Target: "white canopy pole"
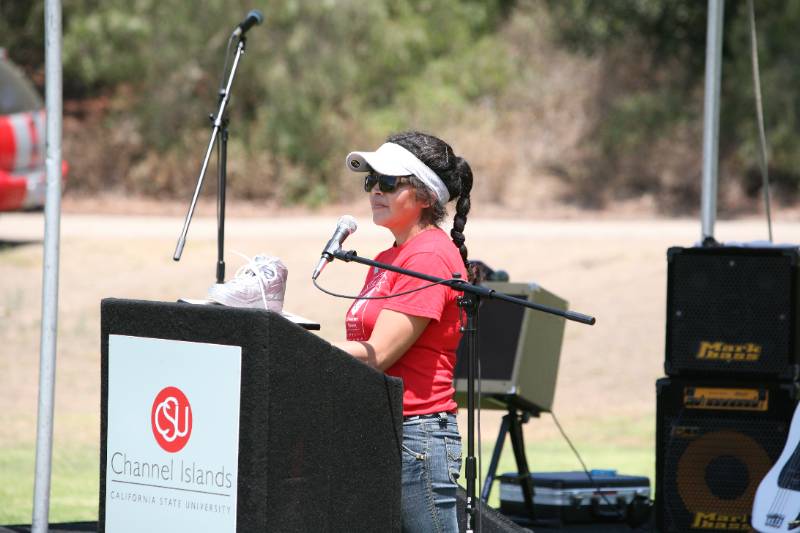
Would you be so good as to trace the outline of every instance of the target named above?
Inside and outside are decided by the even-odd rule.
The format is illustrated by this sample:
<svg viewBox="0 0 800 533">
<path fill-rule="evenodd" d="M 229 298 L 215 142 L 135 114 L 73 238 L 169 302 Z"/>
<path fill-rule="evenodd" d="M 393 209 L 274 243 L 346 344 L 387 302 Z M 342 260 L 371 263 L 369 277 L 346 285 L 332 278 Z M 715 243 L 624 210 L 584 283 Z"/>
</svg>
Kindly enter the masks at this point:
<svg viewBox="0 0 800 533">
<path fill-rule="evenodd" d="M 49 508 L 51 473 L 57 330 L 61 193 L 62 167 L 61 145 L 62 127 L 62 74 L 61 51 L 62 25 L 61 0 L 45 0 L 45 76 L 46 110 L 46 189 L 42 308 L 38 414 L 35 476 L 32 527 L 32 533 L 47 533 L 49 526 Z"/>
<path fill-rule="evenodd" d="M 722 38 L 723 30 L 724 0 L 708 0 L 707 38 L 706 45 L 703 147 L 702 187 L 701 211 L 702 219 L 702 232 L 701 241 L 705 242 L 709 238 L 713 239 L 717 207 L 719 116 Z"/>
</svg>

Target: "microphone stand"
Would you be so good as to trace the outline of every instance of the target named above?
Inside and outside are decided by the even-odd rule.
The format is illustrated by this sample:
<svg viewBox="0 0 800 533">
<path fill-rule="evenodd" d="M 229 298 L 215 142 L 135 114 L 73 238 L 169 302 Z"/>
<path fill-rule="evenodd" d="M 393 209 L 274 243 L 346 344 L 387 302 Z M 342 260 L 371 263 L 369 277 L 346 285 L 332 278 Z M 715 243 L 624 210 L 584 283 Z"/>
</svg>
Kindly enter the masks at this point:
<svg viewBox="0 0 800 533">
<path fill-rule="evenodd" d="M 212 121 L 213 127 L 194 193 L 173 257 L 173 261 L 179 261 L 184 248 L 189 227 L 196 205 L 214 144 L 218 143 L 218 181 L 217 220 L 218 224 L 217 245 L 216 284 L 224 283 L 225 272 L 224 253 L 224 236 L 226 179 L 227 147 L 229 118 L 225 116 L 226 107 L 228 103 L 233 82 L 240 59 L 245 50 L 246 40 L 243 34 L 239 39 L 236 53 L 226 85 L 219 93 L 219 106 L 216 114 L 209 117 Z"/>
<path fill-rule="evenodd" d="M 467 452 L 465 463 L 466 487 L 466 533 L 474 532 L 473 525 L 477 513 L 476 498 L 476 486 L 477 470 L 476 466 L 474 426 L 475 398 L 474 384 L 477 365 L 477 329 L 480 299 L 485 298 L 497 299 L 562 317 L 566 319 L 593 326 L 596 321 L 594 317 L 573 311 L 557 309 L 518 298 L 484 287 L 471 284 L 455 275 L 453 279 L 445 279 L 398 267 L 358 256 L 354 250 L 344 252 L 340 249 L 331 254 L 336 258 L 346 262 L 354 262 L 395 272 L 431 282 L 443 284 L 464 294 L 459 299 L 458 304 L 466 313 L 466 325 L 461 327 L 461 331 L 468 336 L 468 379 L 467 399 L 468 417 Z"/>
</svg>

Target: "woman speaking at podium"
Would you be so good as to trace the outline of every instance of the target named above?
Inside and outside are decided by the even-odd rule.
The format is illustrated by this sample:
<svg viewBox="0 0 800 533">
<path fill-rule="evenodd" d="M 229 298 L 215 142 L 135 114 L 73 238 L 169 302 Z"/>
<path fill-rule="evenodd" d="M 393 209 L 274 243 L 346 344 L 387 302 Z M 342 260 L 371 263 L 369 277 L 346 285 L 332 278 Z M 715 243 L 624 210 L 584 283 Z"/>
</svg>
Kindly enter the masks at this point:
<svg viewBox="0 0 800 533">
<path fill-rule="evenodd" d="M 453 379 L 457 348 L 461 337 L 457 299 L 460 294 L 449 287 L 438 285 L 408 293 L 430 283 L 416 278 L 371 267 L 359 297 L 375 297 L 406 293 L 389 299 L 356 299 L 346 314 L 347 340 L 335 345 L 366 363 L 403 380 L 402 511 L 403 530 L 410 532 L 457 532 L 456 493 L 461 461 L 461 441 L 456 422 Z M 473 179 L 470 167 L 447 143 L 433 136 L 416 132 L 394 134 L 374 152 L 351 152 L 345 160 L 349 170 L 364 173 L 364 189 L 369 195 L 374 223 L 390 230 L 394 237 L 393 245 L 376 256 L 377 261 L 447 279 L 457 274 L 467 279 L 467 254 L 463 232 L 470 206 L 469 197 Z M 449 236 L 439 227 L 446 214 L 445 204 L 456 201 L 453 228 Z"/>
</svg>

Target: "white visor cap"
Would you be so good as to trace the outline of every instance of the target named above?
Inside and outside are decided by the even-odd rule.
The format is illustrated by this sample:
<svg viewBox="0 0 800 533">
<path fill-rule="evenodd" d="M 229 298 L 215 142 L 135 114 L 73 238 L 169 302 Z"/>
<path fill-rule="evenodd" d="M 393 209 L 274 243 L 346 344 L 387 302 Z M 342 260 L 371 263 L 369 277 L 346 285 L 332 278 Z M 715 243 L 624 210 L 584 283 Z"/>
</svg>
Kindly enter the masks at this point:
<svg viewBox="0 0 800 533">
<path fill-rule="evenodd" d="M 372 170 L 383 175 L 395 176 L 414 175 L 435 193 L 438 201 L 443 205 L 449 201 L 450 196 L 446 186 L 438 175 L 409 151 L 400 145 L 393 143 L 385 143 L 373 152 L 351 152 L 346 159 L 346 165 L 349 170 L 356 172 L 368 172 Z"/>
</svg>

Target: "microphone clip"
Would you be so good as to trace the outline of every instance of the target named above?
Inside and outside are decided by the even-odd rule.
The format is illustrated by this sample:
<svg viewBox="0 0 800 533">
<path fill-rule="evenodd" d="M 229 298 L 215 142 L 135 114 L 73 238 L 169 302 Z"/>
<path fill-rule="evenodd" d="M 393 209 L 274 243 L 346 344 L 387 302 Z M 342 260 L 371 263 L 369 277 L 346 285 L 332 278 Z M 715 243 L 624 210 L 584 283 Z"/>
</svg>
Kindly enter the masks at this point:
<svg viewBox="0 0 800 533">
<path fill-rule="evenodd" d="M 356 250 L 342 251 L 344 250 L 339 249 L 332 254 L 333 258 L 335 258 L 345 262 L 351 262 L 355 256 L 359 255 Z"/>
</svg>

